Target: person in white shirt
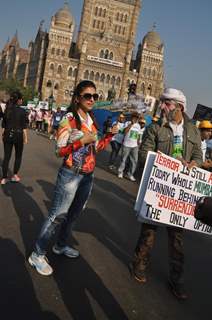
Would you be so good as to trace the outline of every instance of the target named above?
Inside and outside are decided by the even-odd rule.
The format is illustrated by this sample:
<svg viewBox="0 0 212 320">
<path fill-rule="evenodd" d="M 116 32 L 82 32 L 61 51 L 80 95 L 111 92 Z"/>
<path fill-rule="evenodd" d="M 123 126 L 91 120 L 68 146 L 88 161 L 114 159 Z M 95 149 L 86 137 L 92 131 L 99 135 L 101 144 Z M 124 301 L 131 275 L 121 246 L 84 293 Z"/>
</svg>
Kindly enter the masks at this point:
<svg viewBox="0 0 212 320">
<path fill-rule="evenodd" d="M 113 170 L 114 169 L 116 168 L 115 165 L 116 160 L 118 156 L 120 150 L 122 146 L 122 144 L 124 137 L 124 130 L 126 127 L 126 118 L 124 114 L 122 113 L 121 112 L 118 118 L 112 125 L 112 126 L 117 125 L 119 131 L 118 132 L 116 135 L 114 135 L 110 143 L 112 151 L 111 152 L 109 162 L 109 169 Z"/>
<path fill-rule="evenodd" d="M 131 121 L 126 124 L 126 127 L 124 131 L 125 136 L 124 136 L 122 152 L 122 156 L 121 163 L 118 170 L 118 176 L 119 178 L 123 178 L 123 174 L 125 169 L 127 160 L 129 159 L 129 165 L 127 171 L 127 175 L 131 181 L 136 181 L 134 175 L 136 168 L 138 160 L 138 151 L 139 141 L 141 133 L 141 128 L 139 122 L 138 124 L 139 114 L 134 112 L 131 116 Z"/>
<path fill-rule="evenodd" d="M 207 159 L 206 156 L 207 146 L 207 142 L 210 138 L 212 133 L 212 123 L 208 120 L 204 120 L 200 122 L 198 127 L 200 131 L 201 139 L 201 147 L 203 154 L 203 161 L 202 168 L 203 168 L 210 171 L 212 168 L 212 161 L 211 159 Z"/>
</svg>

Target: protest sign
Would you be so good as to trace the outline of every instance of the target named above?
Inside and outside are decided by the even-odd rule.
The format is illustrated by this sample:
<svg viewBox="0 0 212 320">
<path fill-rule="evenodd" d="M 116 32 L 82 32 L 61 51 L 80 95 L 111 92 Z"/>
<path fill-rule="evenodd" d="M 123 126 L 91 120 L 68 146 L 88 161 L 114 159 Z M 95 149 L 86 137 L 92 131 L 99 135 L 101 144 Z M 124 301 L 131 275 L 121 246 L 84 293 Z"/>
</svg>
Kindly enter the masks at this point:
<svg viewBox="0 0 212 320">
<path fill-rule="evenodd" d="M 208 234 L 212 234 L 212 228 L 202 223 L 194 218 L 194 212 L 196 201 L 202 196 L 212 196 L 212 173 L 204 170 L 200 168 L 194 167 L 190 170 L 179 161 L 162 153 L 149 152 L 148 155 L 136 202 L 135 208 L 138 213 L 138 220 L 142 221 L 144 219 L 149 221 L 147 222 L 155 222 L 191 230 Z"/>
<path fill-rule="evenodd" d="M 49 109 L 49 105 L 48 101 L 39 101 L 38 106 L 36 106 L 40 109 L 43 109 L 48 110 Z"/>
<path fill-rule="evenodd" d="M 205 106 L 201 104 L 198 104 L 194 113 L 193 118 L 193 119 L 198 121 L 207 120 L 211 120 L 212 118 L 212 108 L 210 107 Z"/>
</svg>

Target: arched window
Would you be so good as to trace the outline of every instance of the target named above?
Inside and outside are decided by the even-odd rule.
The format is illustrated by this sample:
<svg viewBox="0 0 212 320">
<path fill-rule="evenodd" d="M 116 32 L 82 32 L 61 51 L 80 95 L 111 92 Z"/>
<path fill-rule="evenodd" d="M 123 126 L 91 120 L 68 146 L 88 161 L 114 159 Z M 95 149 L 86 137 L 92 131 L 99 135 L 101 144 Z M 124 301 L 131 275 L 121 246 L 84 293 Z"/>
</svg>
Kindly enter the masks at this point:
<svg viewBox="0 0 212 320">
<path fill-rule="evenodd" d="M 88 80 L 89 78 L 89 71 L 87 69 L 84 73 L 84 79 Z"/>
<path fill-rule="evenodd" d="M 152 72 L 152 77 L 155 78 L 156 74 L 156 70 L 154 68 Z"/>
<path fill-rule="evenodd" d="M 62 67 L 63 66 L 59 65 L 57 71 L 57 72 L 60 76 L 62 73 Z"/>
<path fill-rule="evenodd" d="M 104 83 L 105 79 L 105 74 L 101 74 L 100 81 L 100 82 Z"/>
<path fill-rule="evenodd" d="M 151 97 L 152 91 L 152 85 L 150 83 L 148 86 L 148 92 Z"/>
<path fill-rule="evenodd" d="M 94 79 L 94 72 L 92 70 L 90 73 L 90 80 L 93 81 Z"/>
<path fill-rule="evenodd" d="M 104 51 L 103 48 L 100 52 L 99 56 L 101 57 L 99 58 L 104 58 Z"/>
<path fill-rule="evenodd" d="M 149 67 L 147 75 L 150 76 L 151 74 L 151 69 Z"/>
<path fill-rule="evenodd" d="M 98 7 L 96 7 L 95 10 L 95 16 L 99 15 L 98 14 Z"/>
<path fill-rule="evenodd" d="M 121 80 L 119 76 L 116 80 L 116 85 L 119 86 L 120 86 Z"/>
<path fill-rule="evenodd" d="M 55 53 L 55 48 L 52 48 L 51 50 L 51 54 L 54 55 Z"/>
<path fill-rule="evenodd" d="M 68 70 L 68 77 L 72 77 L 73 73 L 73 70 L 71 66 Z"/>
<path fill-rule="evenodd" d="M 77 74 L 77 68 L 75 68 L 73 72 L 73 77 L 76 78 Z"/>
<path fill-rule="evenodd" d="M 141 92 L 144 93 L 145 93 L 145 83 L 142 83 L 141 86 Z"/>
<path fill-rule="evenodd" d="M 127 23 L 128 19 L 127 13 L 124 18 L 124 22 Z"/>
<path fill-rule="evenodd" d="M 116 19 L 118 22 L 119 20 L 119 12 L 117 12 Z"/>
<path fill-rule="evenodd" d="M 111 80 L 111 84 L 114 85 L 115 85 L 115 76 L 112 76 Z"/>
<path fill-rule="evenodd" d="M 54 72 L 54 64 L 52 62 L 49 67 L 50 71 L 53 72 Z"/>
<path fill-rule="evenodd" d="M 123 14 L 121 14 L 120 16 L 120 20 L 122 23 L 123 19 Z"/>
<path fill-rule="evenodd" d="M 104 9 L 103 12 L 103 17 L 106 17 L 106 9 Z"/>
<path fill-rule="evenodd" d="M 46 86 L 46 87 L 51 88 L 52 86 L 52 82 L 49 80 L 48 79 Z"/>
<path fill-rule="evenodd" d="M 56 54 L 59 55 L 60 55 L 60 49 L 57 49 Z"/>
<path fill-rule="evenodd" d="M 95 81 L 99 81 L 100 75 L 98 71 L 95 76 Z"/>
<path fill-rule="evenodd" d="M 102 8 L 99 8 L 99 16 L 102 16 Z"/>
<path fill-rule="evenodd" d="M 104 58 L 107 59 L 108 59 L 109 55 L 109 50 L 107 49 L 105 50 L 105 54 Z"/>
<path fill-rule="evenodd" d="M 113 52 L 110 52 L 109 59 L 112 60 L 113 60 Z"/>
<path fill-rule="evenodd" d="M 65 50 L 62 50 L 62 55 L 64 58 L 65 54 Z"/>
<path fill-rule="evenodd" d="M 110 75 L 107 75 L 106 79 L 106 83 L 109 84 L 110 80 Z"/>
<path fill-rule="evenodd" d="M 54 88 L 55 90 L 59 90 L 59 84 L 55 84 Z"/>
<path fill-rule="evenodd" d="M 143 74 L 146 75 L 147 71 L 146 66 L 143 70 Z"/>
</svg>

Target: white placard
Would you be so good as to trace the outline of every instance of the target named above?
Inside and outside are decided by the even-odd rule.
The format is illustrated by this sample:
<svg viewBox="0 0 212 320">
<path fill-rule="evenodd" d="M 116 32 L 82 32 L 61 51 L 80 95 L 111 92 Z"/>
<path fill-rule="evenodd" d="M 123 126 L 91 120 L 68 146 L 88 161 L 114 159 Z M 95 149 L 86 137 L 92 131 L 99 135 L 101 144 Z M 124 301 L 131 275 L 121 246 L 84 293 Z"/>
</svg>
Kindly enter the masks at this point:
<svg viewBox="0 0 212 320">
<path fill-rule="evenodd" d="M 206 225 L 202 223 L 194 218 L 194 212 L 196 201 L 202 196 L 212 196 L 212 173 L 197 167 L 194 167 L 190 170 L 179 161 L 162 153 L 149 152 L 147 158 L 142 179 L 137 197 L 135 208 L 138 214 L 138 220 L 147 220 L 151 222 L 155 222 L 191 230 L 208 234 L 212 234 L 212 227 Z"/>
</svg>

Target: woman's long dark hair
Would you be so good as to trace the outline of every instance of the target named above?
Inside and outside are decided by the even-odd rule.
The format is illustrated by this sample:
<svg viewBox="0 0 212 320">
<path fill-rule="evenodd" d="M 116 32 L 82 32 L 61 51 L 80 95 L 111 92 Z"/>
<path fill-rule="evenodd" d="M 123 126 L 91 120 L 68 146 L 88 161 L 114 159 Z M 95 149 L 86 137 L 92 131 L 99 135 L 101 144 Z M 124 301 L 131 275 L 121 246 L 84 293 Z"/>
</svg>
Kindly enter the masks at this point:
<svg viewBox="0 0 212 320">
<path fill-rule="evenodd" d="M 94 88 L 96 91 L 96 86 L 92 81 L 86 80 L 84 80 L 80 82 L 75 89 L 74 92 L 71 103 L 68 109 L 67 108 L 67 112 L 72 112 L 74 117 L 76 121 L 76 126 L 79 131 L 81 128 L 81 121 L 77 111 L 78 111 L 79 107 L 79 106 L 76 102 L 76 98 L 79 97 L 82 92 L 85 88 Z M 93 121 L 94 125 L 98 131 L 99 127 L 92 111 L 90 111 L 88 112 Z"/>
<path fill-rule="evenodd" d="M 12 93 L 11 92 L 10 99 L 7 101 L 6 106 L 6 107 L 4 115 L 5 120 L 7 120 L 11 118 L 11 115 L 14 107 L 18 106 L 17 105 L 18 100 L 19 100 L 23 98 L 23 96 L 20 91 L 16 91 Z"/>
</svg>

